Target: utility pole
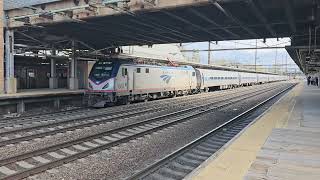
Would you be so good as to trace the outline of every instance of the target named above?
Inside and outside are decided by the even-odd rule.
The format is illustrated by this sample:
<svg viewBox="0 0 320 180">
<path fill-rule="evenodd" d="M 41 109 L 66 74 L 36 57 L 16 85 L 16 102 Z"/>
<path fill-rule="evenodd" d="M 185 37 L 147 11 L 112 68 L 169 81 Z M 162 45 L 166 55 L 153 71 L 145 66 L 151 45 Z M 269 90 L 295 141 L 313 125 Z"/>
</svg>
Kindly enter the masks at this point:
<svg viewBox="0 0 320 180">
<path fill-rule="evenodd" d="M 288 59 L 288 54 L 286 54 L 286 58 L 285 62 L 286 66 L 286 72 L 285 70 L 287 76 L 288 72 L 288 61 L 287 63 Z"/>
<path fill-rule="evenodd" d="M 276 48 L 275 62 L 275 75 L 277 72 L 277 59 L 278 53 Z"/>
<path fill-rule="evenodd" d="M 209 49 L 208 54 L 208 65 L 212 64 L 211 63 L 211 43 L 209 40 L 208 45 L 208 51 Z"/>
<path fill-rule="evenodd" d="M 257 72 L 257 42 L 258 42 L 256 38 L 256 43 L 255 56 L 255 72 Z"/>
</svg>

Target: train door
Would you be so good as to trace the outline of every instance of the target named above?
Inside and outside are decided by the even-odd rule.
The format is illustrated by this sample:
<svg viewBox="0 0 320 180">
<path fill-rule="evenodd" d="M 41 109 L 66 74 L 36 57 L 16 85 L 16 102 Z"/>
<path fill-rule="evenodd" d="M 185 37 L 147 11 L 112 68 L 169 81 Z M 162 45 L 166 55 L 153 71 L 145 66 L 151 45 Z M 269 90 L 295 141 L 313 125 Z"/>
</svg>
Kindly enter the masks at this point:
<svg viewBox="0 0 320 180">
<path fill-rule="evenodd" d="M 129 71 L 128 67 L 124 67 L 126 66 L 122 67 L 120 67 L 122 68 L 118 70 L 121 71 L 121 76 L 117 75 L 115 82 L 116 80 L 115 89 L 117 91 L 128 91 L 129 89 Z"/>
<path fill-rule="evenodd" d="M 191 89 L 192 85 L 192 75 L 190 71 L 186 71 L 187 77 L 188 75 L 188 81 L 189 79 L 188 85 L 185 87 L 188 87 L 188 89 Z"/>
<path fill-rule="evenodd" d="M 127 77 L 126 75 L 127 81 L 127 89 L 129 92 L 133 92 L 132 91 L 134 87 L 134 73 L 135 69 L 133 68 L 128 68 L 127 71 Z"/>
<path fill-rule="evenodd" d="M 194 83 L 194 79 L 196 75 L 194 71 L 191 71 L 189 74 L 190 88 L 191 90 L 193 88 L 195 84 Z"/>
<path fill-rule="evenodd" d="M 195 69 L 196 73 L 197 81 L 197 88 L 199 88 L 200 90 L 201 86 L 201 75 L 199 70 L 197 69 Z"/>
<path fill-rule="evenodd" d="M 205 86 L 204 79 L 205 78 L 203 73 L 201 73 L 202 75 L 202 86 Z"/>
<path fill-rule="evenodd" d="M 129 71 L 128 67 L 125 67 L 125 66 L 118 70 L 121 72 L 121 76 L 120 73 L 116 78 L 115 90 L 121 92 L 129 92 L 130 88 L 129 87 L 130 84 Z"/>
<path fill-rule="evenodd" d="M 242 77 L 242 73 L 239 73 L 238 75 L 239 83 L 240 87 L 242 85 L 243 81 Z"/>
<path fill-rule="evenodd" d="M 202 84 L 201 75 L 199 70 L 197 69 L 195 69 L 196 75 L 197 84 L 197 88 L 200 89 Z"/>
</svg>

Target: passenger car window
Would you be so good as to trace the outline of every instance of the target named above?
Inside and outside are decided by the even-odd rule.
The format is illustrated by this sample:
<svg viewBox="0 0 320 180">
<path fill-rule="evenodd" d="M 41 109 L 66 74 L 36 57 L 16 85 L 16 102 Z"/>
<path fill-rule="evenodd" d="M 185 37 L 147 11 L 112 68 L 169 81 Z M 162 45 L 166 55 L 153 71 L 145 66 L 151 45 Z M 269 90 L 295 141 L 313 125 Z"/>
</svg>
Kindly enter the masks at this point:
<svg viewBox="0 0 320 180">
<path fill-rule="evenodd" d="M 149 68 L 146 68 L 145 72 L 148 73 L 150 72 Z"/>
<path fill-rule="evenodd" d="M 136 71 L 137 73 L 141 73 L 141 68 L 137 68 Z"/>
</svg>

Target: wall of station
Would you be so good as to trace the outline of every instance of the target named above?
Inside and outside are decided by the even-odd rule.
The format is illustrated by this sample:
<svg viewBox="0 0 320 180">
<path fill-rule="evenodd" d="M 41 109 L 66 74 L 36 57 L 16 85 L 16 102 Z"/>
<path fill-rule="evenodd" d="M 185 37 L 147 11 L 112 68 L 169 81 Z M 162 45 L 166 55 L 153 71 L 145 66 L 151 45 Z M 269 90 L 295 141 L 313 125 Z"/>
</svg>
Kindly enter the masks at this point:
<svg viewBox="0 0 320 180">
<path fill-rule="evenodd" d="M 15 56 L 15 77 L 17 80 L 17 89 L 34 89 L 49 88 L 49 81 L 51 68 L 50 61 L 39 58 L 31 57 L 25 57 Z M 57 88 L 61 88 L 64 89 L 68 88 L 69 69 L 68 64 L 65 60 L 56 61 L 56 68 Z M 88 86 L 88 77 L 90 70 L 92 66 L 91 64 L 85 61 L 78 61 L 77 66 L 77 73 L 79 89 L 86 89 Z"/>
<path fill-rule="evenodd" d="M 51 68 L 50 63 L 50 61 L 41 59 L 41 58 L 15 56 L 15 77 L 17 80 L 17 89 L 32 89 L 49 88 L 49 81 Z M 59 62 L 56 62 L 56 72 L 58 80 L 58 88 L 67 88 L 67 78 L 68 68 L 66 63 L 61 61 L 57 61 Z"/>
</svg>

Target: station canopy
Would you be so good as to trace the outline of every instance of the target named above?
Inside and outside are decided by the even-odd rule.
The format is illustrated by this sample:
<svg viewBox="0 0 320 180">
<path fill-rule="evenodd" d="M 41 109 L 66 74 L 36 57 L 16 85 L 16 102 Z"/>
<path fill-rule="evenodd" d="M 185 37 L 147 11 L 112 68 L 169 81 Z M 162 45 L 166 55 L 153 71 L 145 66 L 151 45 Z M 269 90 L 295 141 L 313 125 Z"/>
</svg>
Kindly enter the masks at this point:
<svg viewBox="0 0 320 180">
<path fill-rule="evenodd" d="M 43 14 L 27 16 L 15 9 L 8 10 L 10 26 L 17 30 L 15 43 L 27 45 L 31 47 L 51 47 L 70 48 L 71 43 L 65 43 L 66 39 L 76 39 L 83 43 L 78 48 L 90 49 L 94 50 L 129 45 L 146 45 L 170 43 L 178 43 L 208 41 L 255 39 L 290 37 L 293 44 L 287 49 L 291 57 L 295 60 L 302 70 L 306 71 L 306 63 L 305 59 L 312 55 L 312 59 L 316 59 L 317 51 L 316 41 L 320 42 L 319 38 L 315 35 L 319 24 L 319 13 L 320 1 L 316 0 L 203 0 L 195 1 L 185 0 L 174 2 L 170 0 L 156 1 L 150 1 L 140 4 L 136 4 L 143 1 L 133 0 L 129 1 L 91 0 L 79 0 L 67 0 L 48 3 L 47 7 L 36 4 L 31 6 L 36 9 L 41 6 Z M 49 9 L 53 3 L 58 8 L 60 3 L 61 9 Z M 69 2 L 79 2 L 71 7 Z M 63 1 L 69 6 L 62 6 Z M 69 18 L 61 18 L 63 14 Z M 92 2 L 102 2 L 97 4 Z"/>
</svg>

